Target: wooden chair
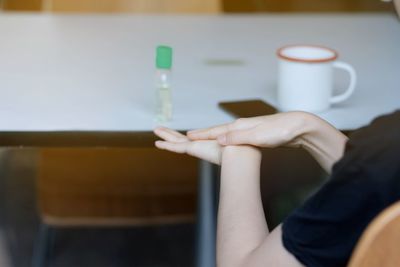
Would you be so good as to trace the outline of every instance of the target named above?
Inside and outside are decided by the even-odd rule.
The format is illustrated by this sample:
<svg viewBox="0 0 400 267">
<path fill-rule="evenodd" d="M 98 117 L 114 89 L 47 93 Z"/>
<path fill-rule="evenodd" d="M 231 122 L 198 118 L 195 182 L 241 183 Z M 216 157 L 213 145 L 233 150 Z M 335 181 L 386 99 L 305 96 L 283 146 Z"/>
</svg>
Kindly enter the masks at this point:
<svg viewBox="0 0 400 267">
<path fill-rule="evenodd" d="M 358 243 L 354 251 L 348 266 L 351 267 L 396 267 L 400 266 L 400 201 L 399 201 L 386 209 L 378 215 L 366 229 Z"/>
<path fill-rule="evenodd" d="M 193 222 L 196 208 L 197 186 L 197 160 L 188 156 L 170 153 L 152 148 L 53 148 L 39 150 L 37 166 L 37 195 L 41 224 L 34 253 L 33 266 L 45 266 L 51 255 L 56 229 L 66 227 L 110 226 L 114 227 Z"/>
</svg>

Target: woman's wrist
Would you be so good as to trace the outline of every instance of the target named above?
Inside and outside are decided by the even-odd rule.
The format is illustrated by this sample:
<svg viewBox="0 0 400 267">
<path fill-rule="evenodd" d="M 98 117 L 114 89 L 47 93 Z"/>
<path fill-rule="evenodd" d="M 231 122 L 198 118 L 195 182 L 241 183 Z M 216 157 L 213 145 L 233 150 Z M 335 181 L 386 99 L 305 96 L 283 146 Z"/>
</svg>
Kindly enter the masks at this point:
<svg viewBox="0 0 400 267">
<path fill-rule="evenodd" d="M 304 139 L 307 139 L 311 133 L 316 132 L 318 128 L 317 117 L 314 115 L 306 112 L 298 111 L 290 112 L 292 124 L 291 128 L 289 128 L 287 133 L 288 137 L 287 138 L 290 144 L 304 146 Z"/>
<path fill-rule="evenodd" d="M 341 145 L 340 149 L 344 149 L 344 145 L 348 138 L 342 133 L 333 126 L 326 121 L 315 115 L 310 113 L 302 112 L 303 120 L 303 128 L 299 137 L 305 141 L 303 146 L 307 146 L 307 144 L 314 143 L 324 144 Z"/>
<path fill-rule="evenodd" d="M 301 118 L 299 124 L 302 128 L 298 130 L 298 135 L 295 142 L 302 147 L 311 153 L 314 157 L 328 173 L 330 172 L 332 165 L 342 157 L 346 143 L 348 138 L 326 121 L 313 114 L 304 112 L 299 112 L 298 116 Z"/>
<path fill-rule="evenodd" d="M 231 159 L 236 158 L 242 160 L 261 160 L 261 152 L 259 148 L 253 146 L 245 145 L 237 145 L 233 146 L 226 146 L 222 147 L 222 158 L 223 160 L 228 158 Z"/>
<path fill-rule="evenodd" d="M 254 183 L 252 182 L 259 181 L 260 177 L 261 156 L 261 152 L 258 148 L 246 145 L 241 146 L 228 146 L 224 147 L 222 151 L 221 170 L 221 190 L 231 187 L 231 186 L 239 188 L 248 188 L 248 186 L 259 186 L 258 182 Z"/>
</svg>

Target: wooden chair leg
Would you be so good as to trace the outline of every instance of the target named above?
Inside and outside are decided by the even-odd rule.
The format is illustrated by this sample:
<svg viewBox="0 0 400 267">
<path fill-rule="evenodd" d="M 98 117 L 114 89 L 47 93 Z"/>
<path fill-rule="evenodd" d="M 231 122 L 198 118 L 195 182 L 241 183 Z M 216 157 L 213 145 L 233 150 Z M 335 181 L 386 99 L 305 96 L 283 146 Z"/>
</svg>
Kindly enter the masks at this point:
<svg viewBox="0 0 400 267">
<path fill-rule="evenodd" d="M 34 245 L 34 249 L 32 259 L 32 267 L 46 267 L 48 264 L 50 257 L 52 253 L 51 252 L 54 245 L 54 229 L 48 225 L 41 223 L 39 229 L 38 236 L 37 234 L 37 239 Z"/>
</svg>

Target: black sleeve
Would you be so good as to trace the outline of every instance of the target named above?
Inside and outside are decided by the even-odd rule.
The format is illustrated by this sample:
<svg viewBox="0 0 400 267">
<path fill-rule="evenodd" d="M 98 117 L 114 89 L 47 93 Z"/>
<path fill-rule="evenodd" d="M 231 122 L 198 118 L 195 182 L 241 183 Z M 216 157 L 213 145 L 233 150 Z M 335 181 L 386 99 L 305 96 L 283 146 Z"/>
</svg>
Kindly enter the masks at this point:
<svg viewBox="0 0 400 267">
<path fill-rule="evenodd" d="M 284 247 L 301 262 L 307 266 L 320 266 L 329 267 L 346 266 L 356 243 L 367 226 L 382 210 L 400 199 L 400 110 L 391 114 L 383 116 L 375 120 L 368 126 L 359 130 L 352 135 L 346 145 L 346 150 L 342 159 L 334 165 L 331 177 L 323 186 L 298 209 L 286 218 L 282 227 L 282 236 Z"/>
<path fill-rule="evenodd" d="M 326 267 L 333 266 L 345 266 L 358 239 L 368 224 L 376 215 L 382 209 L 383 203 L 376 203 L 380 199 L 374 179 L 369 179 L 366 173 L 358 166 L 349 166 L 334 173 L 328 182 L 300 208 L 294 212 L 284 221 L 282 230 L 284 247 L 302 263 L 307 266 L 322 266 Z"/>
</svg>

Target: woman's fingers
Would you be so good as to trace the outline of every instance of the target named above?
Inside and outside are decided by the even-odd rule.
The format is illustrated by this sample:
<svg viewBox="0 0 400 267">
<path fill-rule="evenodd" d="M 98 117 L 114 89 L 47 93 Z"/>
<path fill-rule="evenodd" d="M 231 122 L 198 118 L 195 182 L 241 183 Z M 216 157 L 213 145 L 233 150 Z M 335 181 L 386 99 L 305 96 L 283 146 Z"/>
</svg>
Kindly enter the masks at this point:
<svg viewBox="0 0 400 267">
<path fill-rule="evenodd" d="M 240 145 L 247 144 L 251 145 L 260 146 L 262 145 L 262 141 L 259 137 L 259 133 L 252 128 L 251 129 L 232 131 L 229 132 L 221 135 L 217 138 L 219 144 L 224 146 L 231 145 Z"/>
<path fill-rule="evenodd" d="M 185 142 L 188 140 L 187 137 L 180 133 L 176 131 L 172 130 L 168 128 L 162 127 L 156 127 L 158 128 L 154 129 L 154 133 L 159 137 L 167 141 L 172 142 L 180 143 L 181 142 Z"/>
<path fill-rule="evenodd" d="M 172 135 L 176 136 L 177 138 L 186 139 L 188 138 L 184 135 L 180 133 L 179 132 L 169 128 L 163 127 L 158 127 L 161 129 L 171 134 Z"/>
<path fill-rule="evenodd" d="M 159 127 L 155 129 L 154 128 L 154 133 L 161 138 L 165 140 L 166 141 L 156 141 L 155 144 L 157 148 L 172 151 L 170 152 L 182 153 L 186 153 L 187 145 L 187 141 L 188 141 L 187 137 L 173 130 L 163 127 Z"/>
<path fill-rule="evenodd" d="M 215 140 L 219 136 L 235 130 L 242 130 L 254 127 L 262 121 L 264 116 L 257 116 L 259 117 L 247 118 L 243 118 L 239 119 L 234 122 L 217 126 L 212 127 L 204 129 L 193 130 L 188 132 L 187 135 L 191 140 Z"/>
<path fill-rule="evenodd" d="M 187 132 L 187 136 L 192 140 L 210 140 L 215 139 L 220 135 L 225 133 L 230 130 L 232 123 L 228 123 L 230 124 L 225 124 L 208 128 L 204 129 L 200 129 Z"/>
<path fill-rule="evenodd" d="M 155 144 L 156 147 L 160 149 L 166 150 L 177 153 L 186 153 L 188 143 L 173 143 L 165 141 L 156 141 Z"/>
</svg>

